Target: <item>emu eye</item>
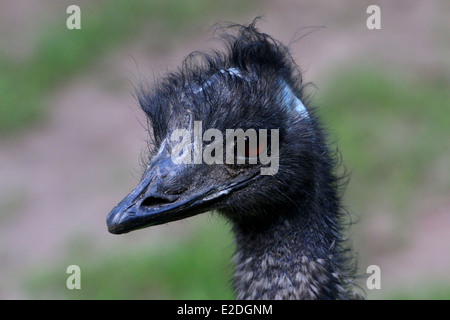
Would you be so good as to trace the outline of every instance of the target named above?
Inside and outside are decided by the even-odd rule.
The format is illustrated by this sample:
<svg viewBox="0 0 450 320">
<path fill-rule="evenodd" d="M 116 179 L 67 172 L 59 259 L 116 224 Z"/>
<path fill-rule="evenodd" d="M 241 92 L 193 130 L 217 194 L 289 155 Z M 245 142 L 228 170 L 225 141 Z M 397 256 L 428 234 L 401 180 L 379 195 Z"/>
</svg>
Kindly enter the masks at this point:
<svg viewBox="0 0 450 320">
<path fill-rule="evenodd" d="M 248 158 L 257 157 L 267 149 L 267 138 L 264 142 L 263 139 L 259 139 L 259 134 L 256 145 L 257 146 L 250 146 L 249 138 L 247 135 L 245 138 L 245 157 Z"/>
</svg>

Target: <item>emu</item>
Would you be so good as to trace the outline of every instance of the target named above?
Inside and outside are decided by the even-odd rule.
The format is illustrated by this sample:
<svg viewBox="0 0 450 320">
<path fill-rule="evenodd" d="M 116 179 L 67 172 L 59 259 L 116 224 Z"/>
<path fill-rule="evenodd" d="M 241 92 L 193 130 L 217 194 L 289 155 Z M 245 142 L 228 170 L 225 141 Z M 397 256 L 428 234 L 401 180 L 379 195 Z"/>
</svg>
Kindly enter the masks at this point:
<svg viewBox="0 0 450 320">
<path fill-rule="evenodd" d="M 313 108 L 308 105 L 301 73 L 290 54 L 288 48 L 270 36 L 259 31 L 254 22 L 248 25 L 235 25 L 228 28 L 221 39 L 225 45 L 224 51 L 196 52 L 189 55 L 177 71 L 169 74 L 151 89 L 140 86 L 136 96 L 148 119 L 151 140 L 148 165 L 138 186 L 108 214 L 107 223 L 109 233 L 118 234 L 166 223 L 214 210 L 231 221 L 236 242 L 235 267 L 233 283 L 237 299 L 353 299 L 361 296 L 354 292 L 356 263 L 344 233 L 344 217 L 346 212 L 341 205 L 340 192 L 341 181 L 336 172 L 338 163 L 335 152 L 331 152 L 327 136 Z M 170 139 L 172 132 L 179 129 L 188 130 L 192 136 L 204 133 L 210 127 L 224 135 L 227 129 L 279 130 L 278 142 L 261 143 L 250 145 L 247 136 L 238 137 L 244 144 L 235 143 L 235 157 L 247 160 L 233 163 L 175 162 L 174 157 L 203 151 L 221 139 L 211 137 L 201 145 L 189 141 L 178 148 L 179 141 Z M 258 159 L 263 153 L 277 155 L 278 167 L 276 173 L 262 175 L 260 169 L 269 166 Z M 221 142 L 216 144 L 210 154 L 223 152 Z M 194 124 L 197 120 L 202 122 L 202 132 L 194 132 Z M 257 157 L 256 163 L 248 160 Z"/>
</svg>

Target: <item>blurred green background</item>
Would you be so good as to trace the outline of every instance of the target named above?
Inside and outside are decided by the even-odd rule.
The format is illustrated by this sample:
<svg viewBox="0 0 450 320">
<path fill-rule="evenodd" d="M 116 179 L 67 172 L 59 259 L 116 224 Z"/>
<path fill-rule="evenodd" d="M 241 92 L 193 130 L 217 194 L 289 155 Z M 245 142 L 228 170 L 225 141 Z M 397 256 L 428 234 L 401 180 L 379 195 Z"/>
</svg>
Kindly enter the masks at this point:
<svg viewBox="0 0 450 320">
<path fill-rule="evenodd" d="M 231 287 L 233 240 L 229 225 L 217 215 L 206 215 L 117 237 L 106 233 L 105 216 L 135 185 L 140 174 L 139 159 L 146 146 L 145 120 L 130 92 L 141 78 L 151 83 L 168 70 L 173 70 L 192 50 L 208 50 L 218 44 L 211 40 L 211 26 L 220 21 L 248 23 L 257 15 L 263 15 L 258 28 L 285 43 L 309 31 L 309 26 L 327 26 L 290 44 L 292 54 L 304 72 L 304 81 L 313 83 L 308 92 L 342 154 L 343 163 L 352 176 L 344 200 L 356 223 L 351 229 L 353 245 L 360 258 L 361 285 L 365 287 L 367 265 L 380 265 L 382 273 L 382 290 L 366 290 L 368 299 L 450 299 L 450 201 L 448 196 L 450 189 L 450 42 L 448 38 L 450 5 L 447 1 L 375 1 L 382 9 L 382 29 L 371 31 L 366 28 L 367 4 L 350 1 L 244 1 L 136 1 L 7 1 L 0 4 L 0 299 L 234 299 Z M 66 9 L 72 3 L 81 7 L 81 30 L 68 31 Z M 73 264 L 79 265 L 82 271 L 81 290 L 68 290 L 66 268 Z"/>
</svg>

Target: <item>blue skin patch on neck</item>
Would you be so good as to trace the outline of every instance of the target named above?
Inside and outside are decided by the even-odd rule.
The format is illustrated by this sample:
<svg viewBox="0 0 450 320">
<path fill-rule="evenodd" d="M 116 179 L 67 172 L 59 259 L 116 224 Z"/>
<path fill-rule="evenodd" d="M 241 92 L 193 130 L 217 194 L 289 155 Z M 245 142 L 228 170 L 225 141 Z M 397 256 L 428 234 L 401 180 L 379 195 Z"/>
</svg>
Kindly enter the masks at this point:
<svg viewBox="0 0 450 320">
<path fill-rule="evenodd" d="M 294 94 L 292 90 L 288 85 L 288 84 L 283 81 L 281 81 L 281 85 L 283 89 L 282 94 L 282 99 L 283 103 L 287 106 L 293 106 L 294 110 L 296 110 L 301 116 L 309 119 L 309 115 L 307 110 L 306 108 L 299 98 Z"/>
</svg>

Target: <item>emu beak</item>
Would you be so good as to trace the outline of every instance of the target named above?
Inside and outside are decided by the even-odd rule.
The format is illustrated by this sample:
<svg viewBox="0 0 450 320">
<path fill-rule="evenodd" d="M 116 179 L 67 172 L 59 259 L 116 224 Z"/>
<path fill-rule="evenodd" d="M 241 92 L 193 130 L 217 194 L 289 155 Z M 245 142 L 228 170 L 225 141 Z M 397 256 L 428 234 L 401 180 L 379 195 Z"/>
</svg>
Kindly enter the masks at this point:
<svg viewBox="0 0 450 320">
<path fill-rule="evenodd" d="M 217 201 L 232 191 L 240 189 L 244 187 L 259 176 L 255 174 L 239 181 L 211 187 L 205 190 L 198 190 L 190 191 L 191 194 L 187 194 L 171 196 L 158 191 L 158 186 L 170 183 L 169 179 L 167 176 L 167 169 L 172 170 L 172 177 L 183 173 L 174 171 L 177 168 L 167 168 L 169 159 L 158 164 L 146 170 L 141 181 L 138 186 L 117 205 L 108 215 L 106 220 L 109 233 L 120 234 L 129 232 L 134 230 L 171 222 L 193 216 L 213 209 L 217 207 Z"/>
</svg>

